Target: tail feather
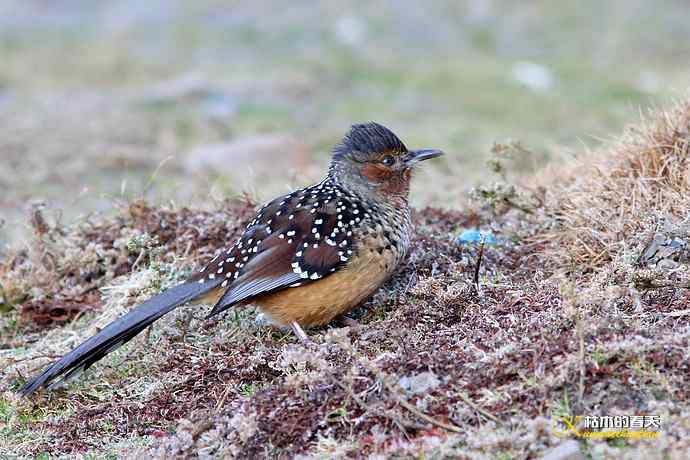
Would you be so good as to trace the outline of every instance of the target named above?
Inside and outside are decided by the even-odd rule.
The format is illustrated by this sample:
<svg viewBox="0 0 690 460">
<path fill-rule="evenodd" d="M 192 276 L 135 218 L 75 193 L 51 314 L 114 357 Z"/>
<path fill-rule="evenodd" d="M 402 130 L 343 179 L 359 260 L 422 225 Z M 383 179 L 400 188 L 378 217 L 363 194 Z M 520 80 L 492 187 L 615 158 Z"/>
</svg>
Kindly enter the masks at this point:
<svg viewBox="0 0 690 460">
<path fill-rule="evenodd" d="M 51 387 L 85 370 L 111 352 L 130 340 L 157 320 L 177 307 L 183 304 L 195 299 L 217 287 L 220 282 L 210 280 L 204 283 L 190 282 L 181 284 L 167 290 L 153 297 L 111 323 L 97 334 L 87 340 L 49 367 L 40 375 L 29 382 L 20 390 L 20 394 L 27 396 L 42 387 Z"/>
</svg>

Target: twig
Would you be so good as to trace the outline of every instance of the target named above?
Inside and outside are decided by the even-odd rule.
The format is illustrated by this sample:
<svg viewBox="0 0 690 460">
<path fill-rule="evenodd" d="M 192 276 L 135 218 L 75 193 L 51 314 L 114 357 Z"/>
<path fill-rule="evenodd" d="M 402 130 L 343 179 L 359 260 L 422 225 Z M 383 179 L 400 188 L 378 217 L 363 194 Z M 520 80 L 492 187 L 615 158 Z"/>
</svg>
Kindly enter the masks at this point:
<svg viewBox="0 0 690 460">
<path fill-rule="evenodd" d="M 493 421 L 498 425 L 502 425 L 502 422 L 494 415 L 482 408 L 477 405 L 468 397 L 462 393 L 458 394 L 462 400 L 469 406 L 476 411 L 481 414 L 485 417 Z"/>
<path fill-rule="evenodd" d="M 439 421 L 428 415 L 420 411 L 406 400 L 397 390 L 393 385 L 388 382 L 386 373 L 375 366 L 368 366 L 362 356 L 354 348 L 349 350 L 367 369 L 373 373 L 376 377 L 384 386 L 399 404 L 413 414 L 427 422 L 451 432 L 461 433 L 465 431 L 460 427 Z M 336 380 L 336 383 L 351 394 L 353 398 L 363 409 L 369 411 L 366 405 L 358 399 L 357 395 L 352 391 L 345 388 L 341 382 Z M 402 421 L 392 418 L 396 424 L 401 425 Z"/>
<path fill-rule="evenodd" d="M 513 201 L 510 198 L 506 197 L 504 198 L 503 199 L 504 203 L 510 207 L 512 207 L 527 214 L 534 214 L 534 211 L 528 208 Z"/>
<path fill-rule="evenodd" d="M 399 395 L 389 389 L 393 394 L 400 405 L 418 417 L 432 424 L 451 432 L 461 433 L 465 432 L 461 428 L 454 425 L 449 424 L 439 421 L 428 415 L 427 415 L 420 411 L 414 406 L 408 402 Z"/>
<path fill-rule="evenodd" d="M 376 368 L 372 368 L 373 371 L 386 388 L 393 396 L 398 403 L 404 408 L 418 417 L 434 425 L 452 432 L 461 433 L 465 431 L 460 427 L 439 421 L 428 415 L 420 411 L 414 406 L 407 401 L 387 379 L 387 375 L 382 371 Z"/>
<path fill-rule="evenodd" d="M 144 248 L 142 248 L 136 259 L 132 265 L 131 270 L 132 271 L 134 271 L 137 267 L 140 262 L 143 258 L 146 252 Z"/>
<path fill-rule="evenodd" d="M 481 295 L 481 289 L 479 275 L 484 250 L 485 240 L 483 233 L 480 238 L 480 242 L 479 251 L 476 262 L 473 280 L 475 290 L 478 295 Z"/>
<path fill-rule="evenodd" d="M 404 398 L 393 384 L 389 383 L 387 374 L 382 370 L 378 368 L 367 360 L 353 348 L 348 348 L 348 351 L 368 370 L 374 374 L 377 378 L 400 405 L 402 407 L 421 419 L 431 424 L 448 431 L 456 433 L 463 433 L 466 431 L 456 425 L 440 421 L 422 412 Z M 471 407 L 478 412 L 499 425 L 503 425 L 497 417 L 476 405 L 464 395 L 460 394 L 461 399 Z M 357 396 L 352 391 L 345 388 L 341 382 L 336 380 L 335 383 L 352 395 L 355 400 L 363 409 L 367 410 L 367 406 L 363 402 L 359 401 Z"/>
<path fill-rule="evenodd" d="M 25 361 L 32 361 L 38 359 L 46 358 L 53 359 L 57 359 L 62 357 L 62 355 L 48 354 L 45 354 L 41 355 L 33 356 L 21 358 L 11 358 L 13 357 L 7 358 L 9 362 L 10 360 L 12 364 L 16 364 Z"/>
<path fill-rule="evenodd" d="M 84 296 L 89 293 L 98 289 L 99 287 L 97 283 L 93 283 L 82 290 L 78 295 L 79 296 Z"/>
<path fill-rule="evenodd" d="M 650 280 L 644 280 L 644 283 L 640 281 L 635 281 L 635 286 L 645 290 L 651 290 L 669 288 L 687 289 L 690 288 L 690 283 L 685 283 L 661 282 L 656 283 Z"/>
<path fill-rule="evenodd" d="M 370 413 L 374 412 L 389 419 L 398 426 L 400 430 L 405 436 L 407 439 L 407 434 L 405 428 L 409 427 L 409 424 L 404 422 L 403 420 L 399 418 L 389 414 L 384 411 L 379 410 L 375 410 L 368 406 L 366 404 L 352 389 L 351 387 L 346 387 L 340 380 L 333 379 L 333 382 L 344 390 L 357 404 L 365 413 Z"/>
<path fill-rule="evenodd" d="M 228 384 L 221 398 L 216 405 L 214 409 L 215 412 L 219 412 L 220 410 L 224 405 L 228 395 L 233 385 L 229 384 Z"/>
<path fill-rule="evenodd" d="M 579 364 L 579 385 L 578 396 L 580 405 L 583 405 L 584 393 L 585 369 L 585 350 L 584 329 L 584 325 L 581 310 L 578 308 L 577 312 L 576 327 L 579 343 L 579 350 L 578 354 Z"/>
<path fill-rule="evenodd" d="M 162 168 L 166 163 L 174 158 L 173 156 L 168 156 L 160 162 L 150 177 L 149 180 L 144 187 L 142 193 L 142 198 L 146 196 L 147 193 L 154 183 L 157 178 L 158 174 Z"/>
<path fill-rule="evenodd" d="M 667 313 L 662 313 L 663 316 L 672 317 L 679 317 L 683 316 L 690 315 L 690 309 L 685 309 L 683 310 L 679 310 Z"/>
</svg>

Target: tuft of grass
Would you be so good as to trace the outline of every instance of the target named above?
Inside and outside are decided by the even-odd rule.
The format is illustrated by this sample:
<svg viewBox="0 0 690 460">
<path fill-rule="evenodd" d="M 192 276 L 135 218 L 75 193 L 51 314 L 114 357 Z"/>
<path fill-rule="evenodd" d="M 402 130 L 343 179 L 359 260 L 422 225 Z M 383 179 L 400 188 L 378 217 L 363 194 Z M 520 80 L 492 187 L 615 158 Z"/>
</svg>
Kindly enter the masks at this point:
<svg viewBox="0 0 690 460">
<path fill-rule="evenodd" d="M 679 223 L 686 219 L 690 203 L 690 184 L 687 179 L 687 171 L 690 164 L 690 99 L 677 102 L 672 108 L 651 110 L 638 125 L 629 126 L 618 140 L 599 150 L 587 152 L 570 165 L 567 172 L 556 175 L 558 181 L 551 184 L 549 198 L 545 211 L 554 225 L 539 236 L 550 245 L 553 256 L 562 264 L 580 272 L 586 272 L 600 268 L 621 257 L 632 245 L 636 246 L 662 228 L 665 221 L 674 220 Z"/>
</svg>

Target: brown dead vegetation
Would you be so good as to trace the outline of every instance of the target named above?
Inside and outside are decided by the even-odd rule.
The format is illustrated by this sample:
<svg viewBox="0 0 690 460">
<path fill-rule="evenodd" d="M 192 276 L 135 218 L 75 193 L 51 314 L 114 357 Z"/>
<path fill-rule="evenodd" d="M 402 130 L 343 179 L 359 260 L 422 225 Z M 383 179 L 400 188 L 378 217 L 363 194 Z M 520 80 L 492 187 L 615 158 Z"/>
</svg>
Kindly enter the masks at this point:
<svg viewBox="0 0 690 460">
<path fill-rule="evenodd" d="M 550 219 L 544 223 L 555 224 L 553 231 L 541 235 L 552 243 L 553 252 L 561 264 L 582 271 L 597 269 L 610 262 L 642 237 L 648 239 L 669 220 L 677 226 L 688 217 L 690 206 L 690 186 L 688 173 L 690 165 L 690 100 L 683 100 L 669 110 L 658 110 L 646 115 L 640 124 L 628 127 L 620 138 L 607 148 L 585 154 L 563 174 L 558 175 L 564 183 L 551 183 L 550 201 L 546 207 Z"/>
<path fill-rule="evenodd" d="M 681 287 L 689 272 L 684 263 L 639 265 L 638 257 L 652 234 L 669 228 L 683 239 L 682 224 L 688 208 L 687 159 L 689 139 L 690 102 L 626 132 L 621 141 L 587 160 L 530 200 L 529 191 L 504 186 L 484 195 L 503 205 L 469 213 L 426 208 L 414 214 L 417 232 L 408 261 L 399 274 L 354 314 L 362 326 L 348 329 L 333 325 L 310 332 L 319 349 L 304 348 L 289 334 L 255 323 L 252 310 L 233 311 L 214 321 L 204 321 L 204 309 L 181 309 L 68 387 L 24 402 L 5 392 L 0 431 L 21 444 L 20 454 L 116 453 L 124 457 L 186 458 L 190 457 L 291 458 L 297 455 L 324 457 L 535 458 L 562 441 L 551 430 L 554 417 L 561 415 L 660 414 L 663 437 L 655 440 L 581 441 L 581 448 L 594 458 L 635 456 L 639 451 L 650 458 L 681 458 L 690 446 L 689 335 L 688 289 Z M 35 237 L 43 248 L 17 251 L 0 268 L 5 300 L 13 309 L 6 317 L 32 310 L 24 324 L 3 323 L 2 347 L 16 351 L 3 360 L 2 389 L 15 390 L 25 377 L 90 334 L 91 328 L 177 280 L 228 242 L 252 213 L 253 206 L 245 202 L 224 202 L 217 211 L 162 209 L 135 202 L 114 218 L 93 218 L 73 228 L 63 228 L 43 218 Z M 460 229 L 476 227 L 493 230 L 499 242 L 486 247 L 480 274 L 481 291 L 472 286 L 478 247 L 455 242 Z M 81 301 L 76 320 L 37 334 L 35 322 L 57 298 L 64 303 Z"/>
</svg>

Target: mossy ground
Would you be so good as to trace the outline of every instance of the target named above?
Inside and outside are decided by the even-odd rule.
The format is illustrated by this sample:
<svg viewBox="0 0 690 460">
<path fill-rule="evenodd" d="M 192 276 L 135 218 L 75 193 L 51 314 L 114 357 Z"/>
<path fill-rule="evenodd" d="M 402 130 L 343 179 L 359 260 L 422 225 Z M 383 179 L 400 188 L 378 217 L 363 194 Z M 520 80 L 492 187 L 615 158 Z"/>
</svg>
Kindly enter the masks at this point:
<svg viewBox="0 0 690 460">
<path fill-rule="evenodd" d="M 441 1 L 430 4 L 405 1 L 294 2 L 280 15 L 273 2 L 150 1 L 143 10 L 136 1 L 46 2 L 6 1 L 0 9 L 0 457 L 116 458 L 222 456 L 461 458 L 535 458 L 562 441 L 551 430 L 555 415 L 648 413 L 662 416 L 662 438 L 644 441 L 579 441 L 590 458 L 684 458 L 690 437 L 688 394 L 688 255 L 644 268 L 637 263 L 645 245 L 660 232 L 688 241 L 688 105 L 654 114 L 611 141 L 639 109 L 662 103 L 687 85 L 690 37 L 684 3 L 635 0 L 565 2 Z M 449 155 L 425 168 L 413 187 L 417 232 L 411 256 L 399 275 L 354 314 L 363 326 L 357 330 L 334 325 L 310 332 L 319 350 L 304 349 L 291 334 L 256 323 L 254 311 L 234 311 L 208 323 L 205 309 L 182 308 L 65 388 L 24 401 L 13 393 L 29 377 L 135 304 L 185 277 L 235 236 L 260 201 L 319 177 L 331 148 L 352 122 L 374 119 L 391 126 L 410 147 L 442 147 Z M 247 164 L 228 163 L 200 175 L 184 169 L 197 146 L 286 132 L 303 142 L 310 168 L 272 165 L 258 177 Z M 454 243 L 461 229 L 477 227 L 494 230 L 500 243 L 488 247 L 482 264 L 480 293 L 472 285 L 477 248 Z M 545 88 L 515 77 L 524 64 L 552 78 Z M 494 142 L 496 182 L 491 184 L 484 165 Z M 479 202 L 469 203 L 464 193 L 474 185 Z"/>
<path fill-rule="evenodd" d="M 34 245 L 13 253 L 1 267 L 5 312 L 2 316 L 3 394 L 0 404 L 3 455 L 35 456 L 54 455 L 170 458 L 195 456 L 278 457 L 403 457 L 532 458 L 563 441 L 552 430 L 555 417 L 569 415 L 653 414 L 662 416 L 662 437 L 651 440 L 580 441 L 583 452 L 594 458 L 636 456 L 643 452 L 650 458 L 681 458 L 689 447 L 688 338 L 687 277 L 683 262 L 641 268 L 636 258 L 659 226 L 642 227 L 638 220 L 643 209 L 650 216 L 671 190 L 687 190 L 687 176 L 679 177 L 690 150 L 690 104 L 681 103 L 669 111 L 656 113 L 606 149 L 597 161 L 562 171 L 558 180 L 532 188 L 502 185 L 478 194 L 487 201 L 467 212 L 426 208 L 415 212 L 416 234 L 410 256 L 400 273 L 354 314 L 361 327 L 330 326 L 311 331 L 318 348 L 304 347 L 289 333 L 256 323 L 252 309 L 234 311 L 213 321 L 204 320 L 205 308 L 181 308 L 66 388 L 21 400 L 12 393 L 26 378 L 136 302 L 181 279 L 237 233 L 255 206 L 246 200 L 222 202 L 214 212 L 152 207 L 136 201 L 116 215 L 62 228 L 36 210 L 33 221 Z M 478 290 L 472 282 L 479 248 L 455 241 L 461 228 L 491 229 L 499 240 L 485 249 Z M 685 205 L 663 206 L 665 220 L 684 220 Z M 620 201 L 630 193 L 631 182 L 648 188 L 643 201 Z M 498 148 L 499 162 L 506 161 L 506 149 Z M 61 310 L 51 319 L 50 305 Z"/>
</svg>

